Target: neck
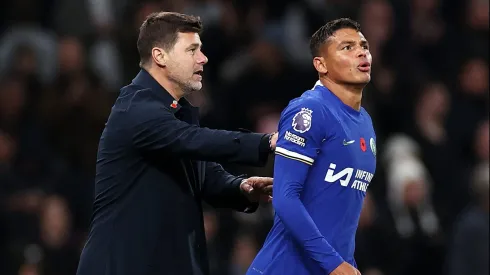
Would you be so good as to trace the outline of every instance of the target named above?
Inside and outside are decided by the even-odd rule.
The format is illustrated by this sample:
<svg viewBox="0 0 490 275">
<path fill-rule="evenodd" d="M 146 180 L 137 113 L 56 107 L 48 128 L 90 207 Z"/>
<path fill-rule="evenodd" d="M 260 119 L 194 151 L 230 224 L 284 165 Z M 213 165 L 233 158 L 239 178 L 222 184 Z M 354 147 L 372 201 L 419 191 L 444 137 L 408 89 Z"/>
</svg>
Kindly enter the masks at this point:
<svg viewBox="0 0 490 275">
<path fill-rule="evenodd" d="M 155 68 L 155 66 L 152 66 L 152 68 L 146 69 L 149 74 L 171 95 L 174 99 L 178 101 L 183 97 L 184 97 L 185 93 L 182 89 L 178 84 L 171 80 L 160 71 L 160 68 Z"/>
<path fill-rule="evenodd" d="M 340 84 L 335 82 L 329 78 L 322 76 L 320 78 L 320 82 L 333 93 L 345 104 L 349 106 L 358 111 L 360 110 L 361 106 L 362 97 L 362 93 L 364 86 L 358 85 L 350 85 Z"/>
</svg>

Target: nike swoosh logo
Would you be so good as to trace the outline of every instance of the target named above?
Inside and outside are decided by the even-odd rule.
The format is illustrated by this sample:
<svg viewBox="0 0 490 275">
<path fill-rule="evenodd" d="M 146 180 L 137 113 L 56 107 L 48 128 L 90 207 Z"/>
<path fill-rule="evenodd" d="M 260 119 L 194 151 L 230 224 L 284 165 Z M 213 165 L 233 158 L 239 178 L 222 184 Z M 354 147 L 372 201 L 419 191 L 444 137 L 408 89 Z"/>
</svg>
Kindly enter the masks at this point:
<svg viewBox="0 0 490 275">
<path fill-rule="evenodd" d="M 343 143 L 343 145 L 346 146 L 354 143 L 356 141 L 354 140 L 346 141 L 344 138 Z"/>
</svg>

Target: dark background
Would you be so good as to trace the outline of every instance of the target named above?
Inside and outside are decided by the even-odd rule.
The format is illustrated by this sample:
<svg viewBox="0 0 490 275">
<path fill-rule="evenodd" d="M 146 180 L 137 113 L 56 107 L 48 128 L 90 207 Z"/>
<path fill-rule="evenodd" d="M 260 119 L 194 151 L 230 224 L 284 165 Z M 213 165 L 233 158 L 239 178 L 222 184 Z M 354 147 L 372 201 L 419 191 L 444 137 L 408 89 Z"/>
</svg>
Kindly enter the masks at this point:
<svg viewBox="0 0 490 275">
<path fill-rule="evenodd" d="M 119 88 L 129 83 L 139 70 L 136 43 L 138 27 L 149 12 L 162 10 L 183 12 L 201 16 L 206 27 L 202 37 L 205 53 L 211 61 L 205 66 L 204 89 L 190 98 L 194 104 L 201 106 L 202 124 L 207 127 L 230 129 L 244 128 L 260 132 L 275 132 L 280 112 L 290 100 L 313 86 L 317 78 L 308 49 L 309 36 L 326 21 L 342 17 L 350 17 L 359 21 L 371 46 L 374 63 L 371 83 L 365 88 L 363 104 L 373 117 L 378 139 L 378 170 L 371 184 L 359 226 L 356 257 L 363 275 L 443 275 L 488 275 L 488 168 L 489 154 L 488 93 L 488 28 L 489 0 L 392 0 L 239 0 L 235 1 L 213 0 L 146 1 L 120 0 L 3 0 L 0 7 L 0 275 L 57 275 L 74 274 L 90 221 L 94 171 L 98 139 Z M 244 273 L 263 241 L 271 225 L 272 209 L 264 205 L 256 214 L 250 215 L 208 209 L 205 214 L 207 236 L 214 275 L 240 275 Z M 224 165 L 234 173 L 271 176 L 272 161 L 264 170 Z"/>
</svg>

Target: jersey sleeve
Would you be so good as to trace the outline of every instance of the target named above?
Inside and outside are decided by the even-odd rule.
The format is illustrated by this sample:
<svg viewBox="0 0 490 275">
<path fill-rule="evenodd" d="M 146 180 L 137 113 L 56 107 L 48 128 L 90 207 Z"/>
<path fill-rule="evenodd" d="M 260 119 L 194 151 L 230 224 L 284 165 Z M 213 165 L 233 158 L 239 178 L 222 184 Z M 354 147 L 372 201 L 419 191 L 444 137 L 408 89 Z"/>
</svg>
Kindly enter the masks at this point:
<svg viewBox="0 0 490 275">
<path fill-rule="evenodd" d="M 311 100 L 296 102 L 287 107 L 281 116 L 279 127 L 280 138 L 276 147 L 276 156 L 274 165 L 273 206 L 276 213 L 293 239 L 304 251 L 306 255 L 321 267 L 325 274 L 329 274 L 344 261 L 322 234 L 301 200 L 301 194 L 309 171 L 317 156 L 317 152 L 326 134 L 326 121 L 319 103 Z"/>
<path fill-rule="evenodd" d="M 275 154 L 311 165 L 313 164 L 318 152 L 320 145 L 326 134 L 324 125 L 326 119 L 323 113 L 321 104 L 317 101 L 313 99 L 300 99 L 292 103 L 282 112 L 279 124 L 279 138 L 277 142 Z"/>
</svg>

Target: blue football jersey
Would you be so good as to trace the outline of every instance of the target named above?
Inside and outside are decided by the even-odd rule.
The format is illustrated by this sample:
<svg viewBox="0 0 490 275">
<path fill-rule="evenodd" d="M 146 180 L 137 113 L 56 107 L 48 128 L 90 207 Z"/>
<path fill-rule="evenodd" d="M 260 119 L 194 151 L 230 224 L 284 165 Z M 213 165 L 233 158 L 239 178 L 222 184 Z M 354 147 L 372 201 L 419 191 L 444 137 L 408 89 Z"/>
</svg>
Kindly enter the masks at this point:
<svg viewBox="0 0 490 275">
<path fill-rule="evenodd" d="M 371 118 L 363 107 L 360 112 L 345 104 L 318 81 L 313 89 L 305 92 L 301 97 L 293 99 L 281 114 L 274 170 L 273 203 L 275 212 L 274 223 L 262 248 L 249 268 L 247 275 L 279 275 L 328 274 L 345 261 L 356 267 L 354 256 L 356 231 L 363 201 L 376 169 L 376 137 Z"/>
</svg>

